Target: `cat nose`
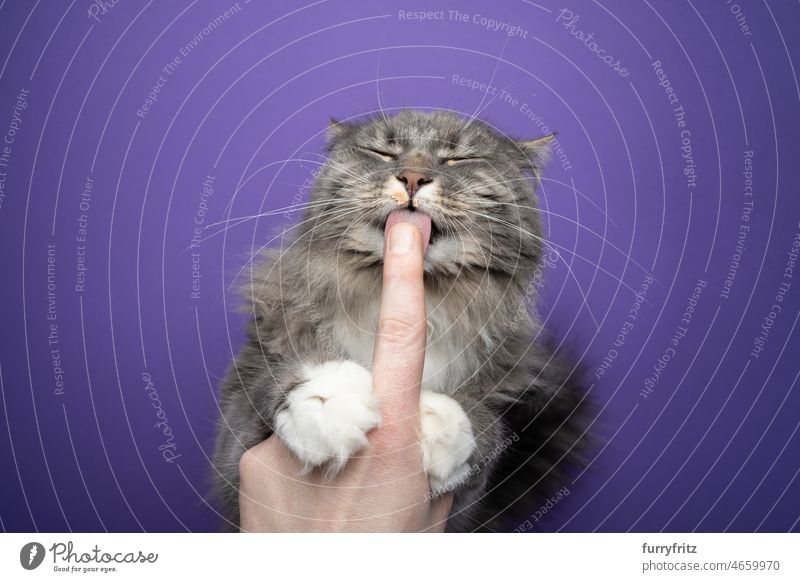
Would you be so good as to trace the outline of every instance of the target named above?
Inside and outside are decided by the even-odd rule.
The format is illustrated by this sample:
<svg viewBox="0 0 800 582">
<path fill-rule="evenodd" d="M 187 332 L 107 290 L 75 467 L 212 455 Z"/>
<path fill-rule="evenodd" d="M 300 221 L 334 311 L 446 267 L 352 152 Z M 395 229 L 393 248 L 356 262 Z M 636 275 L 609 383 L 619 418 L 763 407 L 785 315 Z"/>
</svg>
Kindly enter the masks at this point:
<svg viewBox="0 0 800 582">
<path fill-rule="evenodd" d="M 397 179 L 404 184 L 409 196 L 413 197 L 421 186 L 433 182 L 427 176 L 421 173 L 410 171 L 404 171 L 397 176 Z"/>
</svg>

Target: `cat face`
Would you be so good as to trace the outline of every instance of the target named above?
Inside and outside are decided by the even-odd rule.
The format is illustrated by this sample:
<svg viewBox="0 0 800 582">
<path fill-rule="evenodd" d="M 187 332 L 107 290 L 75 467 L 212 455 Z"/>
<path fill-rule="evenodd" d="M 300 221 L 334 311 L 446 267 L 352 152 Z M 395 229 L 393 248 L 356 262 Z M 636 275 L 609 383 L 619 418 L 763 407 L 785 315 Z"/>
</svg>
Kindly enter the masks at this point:
<svg viewBox="0 0 800 582">
<path fill-rule="evenodd" d="M 431 219 L 431 236 L 425 262 L 426 271 L 456 274 L 465 269 L 511 273 L 534 266 L 540 256 L 541 232 L 534 196 L 540 169 L 546 159 L 551 136 L 531 141 L 517 141 L 502 135 L 477 119 L 470 120 L 449 112 L 426 112 L 404 110 L 393 116 L 378 116 L 361 123 L 332 122 L 329 131 L 328 159 L 315 183 L 311 215 L 315 239 L 334 240 L 341 253 L 353 253 L 378 264 L 382 260 L 384 231 L 388 216 L 394 210 L 403 208 L 428 215 Z"/>
</svg>

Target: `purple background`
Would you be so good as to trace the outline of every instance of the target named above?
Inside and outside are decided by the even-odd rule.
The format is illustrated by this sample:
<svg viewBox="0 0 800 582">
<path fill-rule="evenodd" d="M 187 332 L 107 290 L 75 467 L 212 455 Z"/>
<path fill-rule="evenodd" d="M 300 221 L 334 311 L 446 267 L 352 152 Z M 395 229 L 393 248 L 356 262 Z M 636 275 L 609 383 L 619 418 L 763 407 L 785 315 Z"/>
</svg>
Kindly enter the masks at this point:
<svg viewBox="0 0 800 582">
<path fill-rule="evenodd" d="M 8 157 L 0 208 L 3 283 L 0 289 L 0 419 L 0 522 L 6 531 L 195 531 L 216 529 L 217 517 L 207 499 L 210 453 L 217 414 L 216 386 L 243 337 L 230 283 L 252 252 L 297 220 L 297 213 L 211 226 L 220 221 L 279 209 L 301 200 L 318 164 L 328 117 L 346 118 L 399 107 L 448 108 L 483 117 L 501 130 L 526 138 L 556 129 L 565 157 L 552 160 L 540 197 L 550 239 L 560 256 L 549 270 L 541 315 L 579 345 L 592 371 L 616 348 L 616 357 L 592 388 L 601 407 L 593 428 L 606 439 L 588 470 L 563 483 L 571 493 L 533 526 L 539 531 L 797 531 L 800 512 L 798 409 L 800 272 L 784 277 L 793 240 L 800 229 L 800 98 L 795 63 L 800 55 L 800 8 L 796 2 L 571 2 L 573 29 L 558 18 L 563 4 L 523 2 L 386 2 L 246 3 L 212 30 L 202 30 L 234 3 L 122 1 L 91 19 L 89 1 L 8 1 L 0 3 L 0 140 L 9 135 L 19 91 L 29 90 Z M 647 378 L 665 353 L 699 279 L 707 282 L 686 333 L 647 399 L 641 395 Z M 683 108 L 697 179 L 693 188 L 686 180 L 680 127 L 651 64 L 659 60 Z M 158 449 L 166 443 L 142 375 L 149 373 L 174 440 L 172 463 Z M 758 358 L 750 353 L 783 281 L 791 283 Z M 201 245 L 189 249 L 205 178 L 214 176 Z M 166 79 L 148 113 L 137 115 L 164 68 L 194 38 L 199 40 Z M 594 42 L 630 72 L 621 77 L 569 31 L 594 32 Z M 79 216 L 87 220 L 85 288 L 77 292 Z M 721 297 L 742 224 L 749 225 L 728 298 Z M 48 244 L 54 246 L 55 321 L 48 320 Z M 637 320 L 626 319 L 646 274 L 655 276 Z M 421 8 L 444 11 L 443 19 L 420 23 L 399 14 Z M 477 14 L 520 27 L 515 36 L 485 28 Z M 453 82 L 453 75 L 499 87 L 494 97 Z M 753 196 L 745 198 L 745 151 L 752 151 Z M 201 277 L 199 299 L 192 298 L 193 251 Z M 56 392 L 53 355 L 64 372 L 63 395 Z M 87 176 L 95 181 L 89 206 L 80 208 Z M 613 343 L 626 320 L 634 323 L 622 346 Z M 749 223 L 741 222 L 745 200 L 753 202 Z M 57 344 L 47 341 L 54 322 Z M 450 17 L 456 8 L 468 22 Z"/>
</svg>

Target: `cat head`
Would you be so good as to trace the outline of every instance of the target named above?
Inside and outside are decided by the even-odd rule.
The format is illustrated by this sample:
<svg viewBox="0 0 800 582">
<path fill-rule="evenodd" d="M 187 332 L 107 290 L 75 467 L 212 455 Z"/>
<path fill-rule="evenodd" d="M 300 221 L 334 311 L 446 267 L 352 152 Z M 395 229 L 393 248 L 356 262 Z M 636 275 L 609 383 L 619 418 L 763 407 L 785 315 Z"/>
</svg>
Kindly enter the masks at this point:
<svg viewBox="0 0 800 582">
<path fill-rule="evenodd" d="M 331 122 L 328 132 L 328 159 L 316 179 L 308 212 L 306 233 L 313 230 L 313 238 L 336 246 L 337 252 L 353 254 L 364 264 L 378 264 L 382 261 L 385 225 L 392 210 L 405 208 L 428 215 L 431 219 L 431 237 L 425 260 L 426 272 L 456 274 L 466 269 L 507 273 L 526 272 L 535 267 L 541 255 L 542 237 L 534 192 L 539 183 L 541 170 L 548 157 L 552 135 L 527 141 L 513 139 L 494 130 L 484 122 L 444 111 L 427 112 L 403 110 L 394 116 L 379 115 L 361 122 Z"/>
</svg>

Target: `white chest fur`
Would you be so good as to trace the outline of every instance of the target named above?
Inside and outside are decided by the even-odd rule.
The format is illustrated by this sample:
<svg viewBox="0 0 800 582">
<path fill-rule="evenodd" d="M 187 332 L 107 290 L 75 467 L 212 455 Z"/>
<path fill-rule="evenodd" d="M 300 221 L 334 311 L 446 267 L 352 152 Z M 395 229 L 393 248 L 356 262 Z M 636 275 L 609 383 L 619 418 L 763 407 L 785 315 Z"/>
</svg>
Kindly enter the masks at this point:
<svg viewBox="0 0 800 582">
<path fill-rule="evenodd" d="M 423 369 L 422 390 L 451 394 L 470 373 L 466 352 L 470 338 L 461 337 L 454 331 L 452 318 L 442 308 L 432 310 L 428 307 L 428 337 Z M 371 368 L 377 323 L 378 304 L 376 302 L 363 309 L 357 320 L 342 313 L 332 325 L 330 329 L 336 343 L 344 349 L 349 358 L 369 369 Z"/>
</svg>

